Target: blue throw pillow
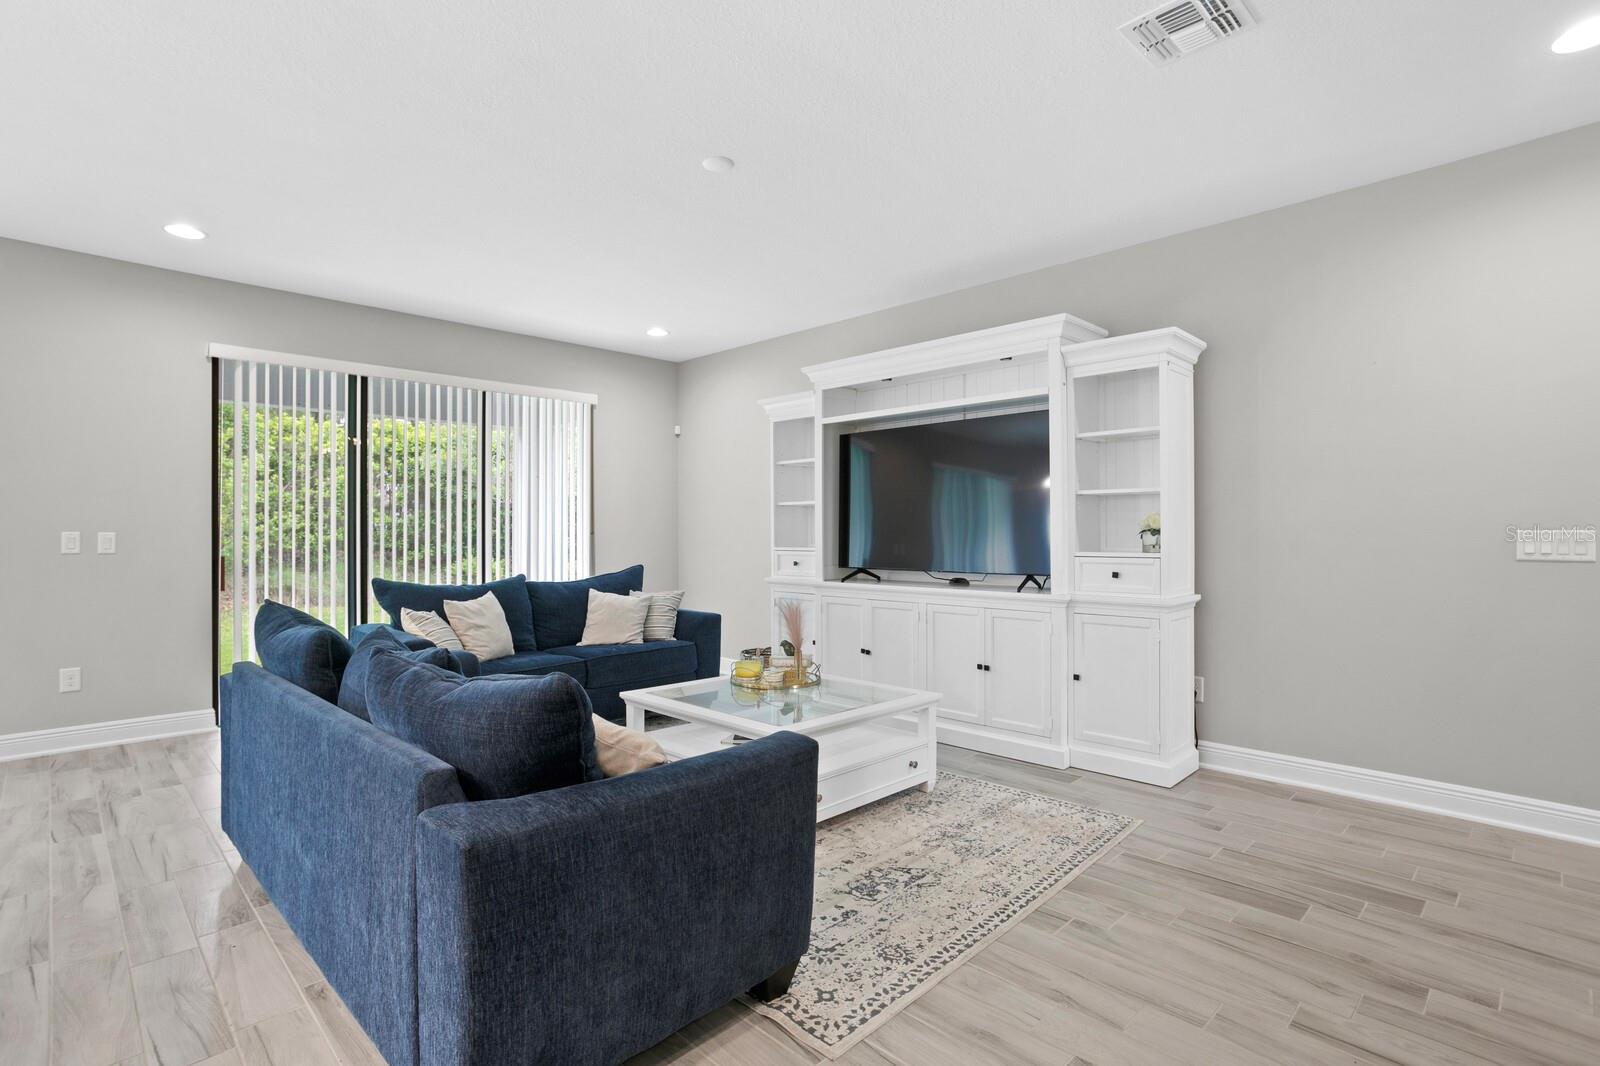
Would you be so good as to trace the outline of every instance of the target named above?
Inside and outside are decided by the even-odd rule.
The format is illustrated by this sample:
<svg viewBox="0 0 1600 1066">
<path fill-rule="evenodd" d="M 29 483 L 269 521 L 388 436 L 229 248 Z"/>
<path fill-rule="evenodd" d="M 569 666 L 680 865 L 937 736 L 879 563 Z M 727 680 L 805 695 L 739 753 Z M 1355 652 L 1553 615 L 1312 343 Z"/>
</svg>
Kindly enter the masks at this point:
<svg viewBox="0 0 1600 1066">
<path fill-rule="evenodd" d="M 625 569 L 570 582 L 527 582 L 527 593 L 532 605 L 534 635 L 540 650 L 576 645 L 582 637 L 587 616 L 589 589 L 626 596 L 643 588 L 644 567 L 636 565 Z"/>
<path fill-rule="evenodd" d="M 348 640 L 336 629 L 311 615 L 275 601 L 266 600 L 258 611 L 254 624 L 254 644 L 262 664 L 268 671 L 331 703 L 337 702 L 343 672 L 353 653 Z"/>
<path fill-rule="evenodd" d="M 454 767 L 468 800 L 509 798 L 600 779 L 590 701 L 581 686 L 571 677 L 558 673 L 543 676 L 495 675 L 468 679 L 441 668 L 414 662 L 389 649 L 374 649 L 368 671 L 366 699 L 371 722 L 395 736 L 417 746 Z"/>
<path fill-rule="evenodd" d="M 366 685 L 374 652 L 380 649 L 388 649 L 409 660 L 456 672 L 456 663 L 449 651 L 436 647 L 414 650 L 409 648 L 388 629 L 375 629 L 357 644 L 345 669 L 338 693 L 338 706 L 364 720 L 370 720 L 366 697 Z"/>
<path fill-rule="evenodd" d="M 504 611 L 513 641 L 514 651 L 519 653 L 538 651 L 532 609 L 528 594 L 526 576 L 520 574 L 494 582 L 470 585 L 422 584 L 373 578 L 371 582 L 375 598 L 388 615 L 392 626 L 402 628 L 401 611 L 406 608 L 437 613 L 442 619 L 447 617 L 443 606 L 445 601 L 464 601 L 480 598 L 486 593 L 493 593 Z"/>
</svg>

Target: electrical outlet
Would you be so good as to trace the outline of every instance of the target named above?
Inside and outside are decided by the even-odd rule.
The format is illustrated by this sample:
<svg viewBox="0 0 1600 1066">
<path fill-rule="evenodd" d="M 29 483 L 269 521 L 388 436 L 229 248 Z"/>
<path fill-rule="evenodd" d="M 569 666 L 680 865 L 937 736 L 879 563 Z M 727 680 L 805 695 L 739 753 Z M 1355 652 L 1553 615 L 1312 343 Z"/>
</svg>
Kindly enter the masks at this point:
<svg viewBox="0 0 1600 1066">
<path fill-rule="evenodd" d="M 115 532 L 99 532 L 97 536 L 97 549 L 99 554 L 113 554 L 117 552 L 116 541 L 117 536 Z"/>
<path fill-rule="evenodd" d="M 1194 693 L 1194 699 L 1196 703 L 1203 703 L 1205 700 L 1205 679 L 1201 676 L 1195 676 L 1193 689 Z"/>
<path fill-rule="evenodd" d="M 59 692 L 68 693 L 81 691 L 81 667 L 69 667 L 60 669 L 59 674 Z"/>
<path fill-rule="evenodd" d="M 80 554 L 80 533 L 76 531 L 62 531 L 60 541 L 60 554 Z"/>
</svg>

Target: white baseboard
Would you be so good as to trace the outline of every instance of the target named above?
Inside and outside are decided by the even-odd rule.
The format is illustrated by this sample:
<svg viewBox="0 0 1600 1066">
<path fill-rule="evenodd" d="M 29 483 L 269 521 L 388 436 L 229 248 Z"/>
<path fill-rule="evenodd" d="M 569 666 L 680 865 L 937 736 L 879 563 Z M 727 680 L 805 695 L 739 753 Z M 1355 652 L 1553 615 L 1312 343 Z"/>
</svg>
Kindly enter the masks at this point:
<svg viewBox="0 0 1600 1066">
<path fill-rule="evenodd" d="M 1203 741 L 1198 744 L 1201 768 L 1310 788 L 1592 845 L 1600 845 L 1600 810 L 1391 773 Z"/>
<path fill-rule="evenodd" d="M 1067 748 L 1015 734 L 1005 734 L 987 730 L 983 727 L 941 719 L 936 722 L 938 742 L 983 753 L 1027 762 L 1055 769 L 1065 769 L 1069 764 L 1069 754 Z"/>
<path fill-rule="evenodd" d="M 1071 750 L 1071 767 L 1167 788 L 1171 788 L 1195 772 L 1200 763 L 1194 748 L 1187 749 L 1178 755 L 1166 760 L 1147 755 L 1074 745 Z"/>
<path fill-rule="evenodd" d="M 116 744 L 145 741 L 215 729 L 214 710 L 208 709 L 57 728 L 0 736 L 0 762 Z"/>
</svg>

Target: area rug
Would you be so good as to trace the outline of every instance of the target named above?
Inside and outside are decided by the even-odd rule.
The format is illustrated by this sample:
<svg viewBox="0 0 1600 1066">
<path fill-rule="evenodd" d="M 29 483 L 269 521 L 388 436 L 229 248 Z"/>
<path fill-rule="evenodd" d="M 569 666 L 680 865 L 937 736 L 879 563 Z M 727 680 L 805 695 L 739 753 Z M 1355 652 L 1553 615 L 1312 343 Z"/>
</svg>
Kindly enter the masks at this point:
<svg viewBox="0 0 1600 1066">
<path fill-rule="evenodd" d="M 752 1009 L 780 1024 L 800 1045 L 830 1059 L 837 1058 L 933 986 L 994 937 L 1026 915 L 1138 825 L 1138 819 L 943 771 L 933 792 L 905 792 L 832 819 L 817 828 L 816 895 L 810 945 L 787 994 L 768 1003 L 745 1000 Z"/>
</svg>

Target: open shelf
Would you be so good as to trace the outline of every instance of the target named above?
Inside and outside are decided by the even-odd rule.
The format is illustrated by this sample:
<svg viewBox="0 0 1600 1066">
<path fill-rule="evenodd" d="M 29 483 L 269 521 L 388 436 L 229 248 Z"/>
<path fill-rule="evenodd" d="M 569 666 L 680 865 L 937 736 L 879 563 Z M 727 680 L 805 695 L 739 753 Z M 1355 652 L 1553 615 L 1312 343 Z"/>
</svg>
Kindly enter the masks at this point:
<svg viewBox="0 0 1600 1066">
<path fill-rule="evenodd" d="M 1081 439 L 1087 435 L 1110 434 L 1105 439 L 1115 439 L 1131 430 L 1140 431 L 1159 424 L 1159 381 L 1155 367 L 1141 368 L 1081 377 L 1074 380 L 1073 386 L 1077 433 Z"/>
<path fill-rule="evenodd" d="M 1160 426 L 1145 426 L 1132 428 L 1081 432 L 1077 434 L 1077 440 L 1095 442 L 1146 439 L 1158 438 L 1160 434 Z"/>
<path fill-rule="evenodd" d="M 823 425 L 910 417 L 956 410 L 973 410 L 1047 399 L 1048 386 L 1040 386 L 983 395 L 956 397 L 933 401 L 828 416 L 821 419 Z"/>
</svg>

